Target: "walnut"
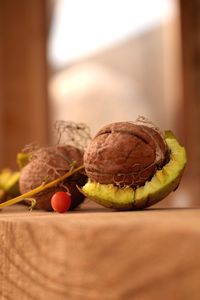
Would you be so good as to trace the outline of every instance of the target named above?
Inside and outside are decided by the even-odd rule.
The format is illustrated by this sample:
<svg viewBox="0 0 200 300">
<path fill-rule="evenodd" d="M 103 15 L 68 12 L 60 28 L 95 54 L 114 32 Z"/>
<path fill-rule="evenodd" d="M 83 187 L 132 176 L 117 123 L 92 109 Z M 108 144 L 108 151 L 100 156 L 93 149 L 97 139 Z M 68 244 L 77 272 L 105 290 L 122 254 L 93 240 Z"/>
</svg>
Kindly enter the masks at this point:
<svg viewBox="0 0 200 300">
<path fill-rule="evenodd" d="M 113 184 L 120 187 L 129 186 L 135 188 L 138 186 L 144 185 L 146 181 L 150 180 L 156 171 L 162 167 L 166 161 L 168 154 L 168 148 L 161 133 L 148 122 L 141 123 L 137 122 L 118 122 L 107 125 L 100 130 L 94 138 L 86 150 L 84 156 L 84 164 L 86 173 L 91 180 L 103 184 Z"/>
<path fill-rule="evenodd" d="M 75 147 L 70 145 L 64 146 L 51 146 L 38 149 L 37 151 L 33 152 L 31 162 L 26 166 L 22 169 L 19 183 L 20 187 L 20 191 L 22 194 L 27 192 L 39 186 L 43 183 L 49 182 L 65 174 L 71 167 L 74 163 L 78 166 L 82 165 L 83 161 L 83 151 Z M 57 191 L 66 190 L 64 186 L 66 186 L 71 194 L 72 203 L 70 209 L 74 208 L 83 201 L 83 196 L 76 187 L 77 183 L 80 186 L 85 183 L 86 177 L 85 175 L 78 173 L 69 178 L 66 182 L 63 183 L 63 186 L 57 186 L 53 188 L 47 189 L 36 195 L 35 198 L 37 201 L 36 208 L 41 209 L 48 210 L 52 210 L 50 201 L 53 194 Z"/>
</svg>

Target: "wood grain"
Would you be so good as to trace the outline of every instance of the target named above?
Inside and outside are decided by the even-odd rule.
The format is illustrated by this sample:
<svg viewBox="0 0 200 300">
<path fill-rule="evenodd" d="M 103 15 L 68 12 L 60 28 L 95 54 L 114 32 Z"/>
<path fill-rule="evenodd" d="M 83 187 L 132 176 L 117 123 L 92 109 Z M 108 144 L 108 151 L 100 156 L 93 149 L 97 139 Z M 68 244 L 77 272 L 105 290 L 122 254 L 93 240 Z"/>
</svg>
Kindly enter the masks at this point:
<svg viewBox="0 0 200 300">
<path fill-rule="evenodd" d="M 133 212 L 115 212 L 98 207 L 92 208 L 87 204 L 78 211 L 65 214 L 61 214 L 42 212 L 30 212 L 20 206 L 0 212 L 0 238 L 1 242 L 0 253 L 1 269 L 0 267 L 1 299 L 35 299 L 39 300 L 48 299 L 62 300 L 66 299 L 97 300 L 137 299 L 141 300 L 150 299 L 199 299 L 200 288 L 199 284 L 200 270 L 200 210 L 190 209 L 149 209 L 145 211 Z"/>
</svg>

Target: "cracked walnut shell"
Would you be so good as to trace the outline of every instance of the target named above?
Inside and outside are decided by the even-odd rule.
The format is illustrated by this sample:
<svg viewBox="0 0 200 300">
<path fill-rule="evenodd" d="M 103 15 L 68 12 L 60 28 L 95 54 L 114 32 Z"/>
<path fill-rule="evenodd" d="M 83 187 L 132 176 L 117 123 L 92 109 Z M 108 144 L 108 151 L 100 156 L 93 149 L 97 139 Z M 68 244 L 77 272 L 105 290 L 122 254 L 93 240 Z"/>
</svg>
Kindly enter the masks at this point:
<svg viewBox="0 0 200 300">
<path fill-rule="evenodd" d="M 151 123 L 123 122 L 116 122 L 108 125 L 102 128 L 96 135 L 86 150 L 84 156 L 84 164 L 86 172 L 90 180 L 103 184 L 113 184 L 120 187 L 129 186 L 135 188 L 138 186 L 144 185 L 146 181 L 150 180 L 155 173 L 157 169 L 160 169 L 166 161 L 168 154 L 168 148 L 162 134 L 157 128 L 153 127 Z"/>
</svg>

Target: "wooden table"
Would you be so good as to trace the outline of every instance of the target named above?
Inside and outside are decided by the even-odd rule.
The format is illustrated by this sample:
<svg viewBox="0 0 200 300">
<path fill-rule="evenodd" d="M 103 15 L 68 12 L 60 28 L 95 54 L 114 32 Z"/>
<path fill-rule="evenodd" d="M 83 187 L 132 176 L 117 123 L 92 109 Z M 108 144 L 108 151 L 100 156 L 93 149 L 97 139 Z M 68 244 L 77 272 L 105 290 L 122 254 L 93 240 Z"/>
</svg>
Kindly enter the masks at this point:
<svg viewBox="0 0 200 300">
<path fill-rule="evenodd" d="M 18 206 L 6 209 L 0 213 L 0 282 L 1 300 L 25 300 L 29 299 L 48 300 L 80 299 L 85 300 L 106 300 L 131 299 L 141 300 L 172 299 L 189 300 L 200 299 L 200 209 L 160 209 L 154 208 L 143 211 L 133 212 L 115 212 L 98 207 L 93 207 L 85 203 L 78 211 L 64 214 L 50 213 L 38 211 L 29 212 L 26 207 Z"/>
</svg>

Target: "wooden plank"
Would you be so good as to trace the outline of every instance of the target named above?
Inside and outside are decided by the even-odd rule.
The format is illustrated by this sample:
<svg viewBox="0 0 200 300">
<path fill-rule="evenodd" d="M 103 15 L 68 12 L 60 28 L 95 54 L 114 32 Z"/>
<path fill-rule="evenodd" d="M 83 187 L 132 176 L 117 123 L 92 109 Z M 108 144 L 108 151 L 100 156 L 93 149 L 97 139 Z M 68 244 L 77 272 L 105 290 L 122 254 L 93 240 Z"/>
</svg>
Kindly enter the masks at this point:
<svg viewBox="0 0 200 300">
<path fill-rule="evenodd" d="M 200 72 L 200 1 L 198 0 L 189 1 L 185 0 L 181 0 L 180 3 L 181 30 L 182 44 L 182 56 L 183 90 L 183 97 L 184 103 L 183 108 L 184 120 L 183 129 L 184 129 L 187 149 L 189 160 L 187 170 L 188 179 L 191 183 L 191 191 L 195 190 L 197 195 L 199 195 L 200 189 L 199 185 L 200 173 L 199 164 L 200 166 L 200 90 L 199 88 Z"/>
<path fill-rule="evenodd" d="M 200 177 L 200 169 L 197 167 L 200 163 L 200 92 L 199 88 L 200 70 L 199 64 L 200 58 L 200 42 L 199 38 L 200 34 L 200 1 L 198 0 L 191 1 L 183 0 L 179 1 L 180 9 L 181 48 L 182 68 L 182 79 L 183 99 L 179 115 L 177 115 L 177 124 L 179 124 L 180 132 L 182 132 L 182 142 L 186 147 L 188 158 L 188 162 L 182 184 L 184 187 L 184 193 L 183 197 L 188 204 L 189 205 L 194 207 L 199 206 L 199 201 L 198 199 L 200 191 L 200 187 L 199 183 Z"/>
<path fill-rule="evenodd" d="M 62 300 L 66 299 L 97 300 L 135 299 L 142 300 L 157 300 L 168 298 L 185 300 L 192 299 L 199 299 L 200 288 L 199 284 L 200 272 L 200 209 L 149 209 L 145 211 L 131 212 L 114 212 L 100 208 L 90 208 L 87 204 L 78 211 L 65 214 L 48 213 L 39 211 L 31 213 L 19 206 L 15 208 L 8 209 L 0 213 L 0 232 L 1 236 L 0 259 L 1 268 L 0 269 L 1 299 L 13 299 Z"/>
<path fill-rule="evenodd" d="M 0 86 L 1 127 L 0 144 L 1 144 L 0 157 L 3 157 L 3 161 L 0 161 L 0 167 L 5 166 L 15 167 L 15 155 L 25 144 L 33 142 L 46 143 L 48 138 L 48 111 L 46 87 L 46 34 L 45 11 L 45 1 L 37 0 L 32 1 L 20 0 L 15 1 L 9 0 L 1 0 L 0 4 L 0 67 L 1 65 Z"/>
</svg>

